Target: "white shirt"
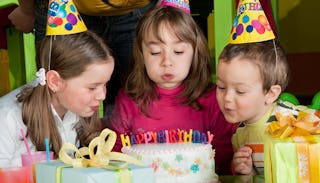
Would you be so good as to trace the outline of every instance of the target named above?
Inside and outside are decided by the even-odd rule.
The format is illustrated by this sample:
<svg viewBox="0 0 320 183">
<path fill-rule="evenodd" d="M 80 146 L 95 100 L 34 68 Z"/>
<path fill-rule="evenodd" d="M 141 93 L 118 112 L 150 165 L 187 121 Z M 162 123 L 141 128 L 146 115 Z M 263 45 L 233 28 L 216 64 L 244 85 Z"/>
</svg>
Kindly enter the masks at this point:
<svg viewBox="0 0 320 183">
<path fill-rule="evenodd" d="M 23 87 L 19 87 L 6 95 L 0 98 L 0 167 L 14 167 L 21 166 L 21 153 L 28 153 L 24 143 L 22 139 L 21 128 L 26 132 L 26 127 L 22 120 L 21 108 L 21 104 L 17 100 L 16 96 L 20 91 Z M 69 111 L 66 113 L 63 120 L 60 118 L 54 108 L 52 106 L 52 111 L 59 131 L 62 139 L 62 143 L 68 142 L 76 145 L 76 133 L 74 128 L 73 128 L 75 124 L 79 119 L 77 115 Z M 35 151 L 35 147 L 29 139 L 27 139 L 30 149 L 33 153 Z M 34 83 L 28 84 L 34 86 Z"/>
</svg>

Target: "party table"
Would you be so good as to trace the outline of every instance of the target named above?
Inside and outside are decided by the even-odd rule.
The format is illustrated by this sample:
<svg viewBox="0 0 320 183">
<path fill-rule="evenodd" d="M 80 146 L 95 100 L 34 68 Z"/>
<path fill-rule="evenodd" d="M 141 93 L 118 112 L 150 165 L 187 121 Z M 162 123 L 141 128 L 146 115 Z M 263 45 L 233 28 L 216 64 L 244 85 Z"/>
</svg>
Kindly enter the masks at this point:
<svg viewBox="0 0 320 183">
<path fill-rule="evenodd" d="M 237 176 L 225 175 L 223 176 L 219 176 L 219 179 L 220 183 L 265 183 L 264 178 L 264 176 L 262 175 L 249 176 L 245 175 Z"/>
</svg>

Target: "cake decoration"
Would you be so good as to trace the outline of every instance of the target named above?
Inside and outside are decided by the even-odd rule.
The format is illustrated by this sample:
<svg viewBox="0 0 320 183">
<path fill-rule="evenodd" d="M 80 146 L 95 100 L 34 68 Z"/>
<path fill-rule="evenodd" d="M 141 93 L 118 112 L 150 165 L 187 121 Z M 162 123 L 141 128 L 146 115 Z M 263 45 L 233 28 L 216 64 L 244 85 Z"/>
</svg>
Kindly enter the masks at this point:
<svg viewBox="0 0 320 183">
<path fill-rule="evenodd" d="M 155 183 L 170 182 L 182 183 L 189 182 L 217 182 L 217 176 L 215 173 L 215 163 L 214 158 L 215 154 L 215 150 L 213 150 L 211 144 L 197 143 L 181 143 L 160 143 L 138 144 L 130 146 L 123 147 L 121 151 L 126 154 L 133 156 L 145 163 L 147 166 L 151 166 L 155 174 Z"/>
<path fill-rule="evenodd" d="M 135 144 L 162 143 L 196 143 L 211 144 L 214 135 L 207 131 L 207 133 L 202 133 L 198 130 L 189 129 L 189 131 L 178 129 L 170 129 L 170 130 L 150 131 L 143 133 L 127 135 L 121 134 L 120 136 L 122 144 L 123 147 L 128 146 L 134 145 Z"/>
<path fill-rule="evenodd" d="M 157 131 L 149 131 L 137 134 L 120 134 L 121 141 L 123 146 L 121 150 L 124 153 L 136 158 L 141 161 L 146 165 L 152 167 L 155 175 L 155 183 L 170 182 L 180 183 L 191 182 L 215 182 L 218 180 L 215 171 L 215 151 L 212 147 L 212 142 L 214 135 L 209 132 L 200 132 L 199 130 L 191 129 L 164 129 Z"/>
</svg>

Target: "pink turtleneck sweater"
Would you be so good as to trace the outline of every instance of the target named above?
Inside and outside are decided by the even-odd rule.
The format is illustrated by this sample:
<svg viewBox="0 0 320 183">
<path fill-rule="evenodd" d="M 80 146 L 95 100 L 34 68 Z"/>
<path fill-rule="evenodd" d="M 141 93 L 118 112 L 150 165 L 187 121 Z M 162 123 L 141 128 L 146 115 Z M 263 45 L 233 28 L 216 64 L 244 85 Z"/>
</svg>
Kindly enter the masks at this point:
<svg viewBox="0 0 320 183">
<path fill-rule="evenodd" d="M 149 109 L 149 115 L 152 117 L 147 117 L 140 113 L 137 105 L 129 96 L 125 94 L 124 90 L 120 91 L 116 99 L 115 107 L 112 115 L 110 118 L 110 123 L 108 127 L 117 133 L 117 141 L 113 151 L 120 151 L 122 145 L 120 137 L 120 134 L 129 135 L 143 133 L 151 131 L 156 131 L 175 129 L 189 130 L 190 129 L 197 130 L 201 133 L 207 133 L 208 130 L 214 135 L 212 143 L 216 153 L 215 159 L 216 173 L 221 174 L 231 174 L 230 168 L 233 152 L 231 142 L 231 138 L 234 132 L 233 125 L 225 121 L 224 117 L 218 106 L 216 98 L 216 89 L 210 92 L 210 94 L 198 100 L 203 107 L 203 111 L 196 111 L 191 107 L 179 104 L 178 94 L 182 91 L 183 86 L 181 86 L 171 90 L 157 88 L 160 95 L 159 100 L 153 102 L 151 107 Z"/>
</svg>

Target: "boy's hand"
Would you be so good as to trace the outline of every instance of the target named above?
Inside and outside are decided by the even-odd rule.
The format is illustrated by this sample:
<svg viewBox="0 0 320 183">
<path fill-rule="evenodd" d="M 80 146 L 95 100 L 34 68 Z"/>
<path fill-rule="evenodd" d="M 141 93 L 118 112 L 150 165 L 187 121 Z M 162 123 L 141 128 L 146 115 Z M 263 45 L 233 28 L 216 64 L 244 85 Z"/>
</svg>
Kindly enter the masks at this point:
<svg viewBox="0 0 320 183">
<path fill-rule="evenodd" d="M 29 33 L 33 31 L 34 25 L 35 15 L 32 13 L 27 13 L 23 12 L 21 8 L 20 7 L 16 7 L 8 16 L 8 18 L 15 27 L 16 29 L 25 33 Z"/>
<path fill-rule="evenodd" d="M 255 173 L 253 166 L 252 157 L 251 158 L 252 153 L 252 149 L 250 147 L 244 146 L 240 148 L 234 153 L 233 159 L 233 163 L 235 172 L 246 175 L 254 175 Z"/>
</svg>

